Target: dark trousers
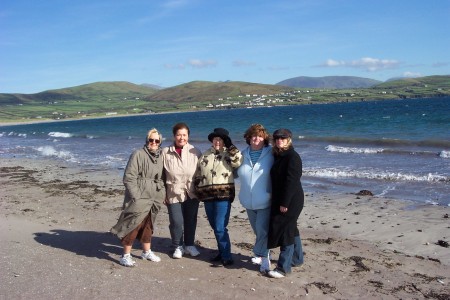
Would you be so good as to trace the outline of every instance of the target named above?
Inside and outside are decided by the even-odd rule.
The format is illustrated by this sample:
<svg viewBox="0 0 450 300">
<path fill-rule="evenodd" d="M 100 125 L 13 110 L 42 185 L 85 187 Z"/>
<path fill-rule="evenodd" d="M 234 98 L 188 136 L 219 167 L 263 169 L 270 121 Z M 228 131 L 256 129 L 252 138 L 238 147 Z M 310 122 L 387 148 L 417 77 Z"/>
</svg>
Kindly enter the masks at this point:
<svg viewBox="0 0 450 300">
<path fill-rule="evenodd" d="M 188 198 L 188 199 L 181 203 L 168 204 L 169 222 L 170 220 L 169 228 L 171 236 L 172 242 L 173 247 L 183 246 L 193 246 L 195 241 L 195 235 L 197 223 L 197 217 L 199 205 L 199 201 L 196 199 L 192 199 Z"/>
</svg>

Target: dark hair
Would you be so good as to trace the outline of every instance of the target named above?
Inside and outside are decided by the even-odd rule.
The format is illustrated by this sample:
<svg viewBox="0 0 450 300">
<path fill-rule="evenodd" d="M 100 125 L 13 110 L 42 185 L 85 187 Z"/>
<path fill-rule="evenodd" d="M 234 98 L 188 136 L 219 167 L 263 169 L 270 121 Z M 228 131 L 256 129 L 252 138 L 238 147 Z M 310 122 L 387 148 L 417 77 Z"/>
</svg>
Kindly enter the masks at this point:
<svg viewBox="0 0 450 300">
<path fill-rule="evenodd" d="M 188 131 L 188 135 L 190 135 L 190 130 L 187 124 L 180 122 L 182 123 L 178 123 L 174 125 L 172 129 L 173 135 L 174 137 L 177 134 L 178 130 L 182 129 L 186 129 Z"/>
<path fill-rule="evenodd" d="M 258 136 L 262 136 L 264 140 L 264 145 L 267 146 L 269 145 L 270 137 L 270 136 L 264 126 L 260 124 L 252 124 L 246 131 L 244 135 L 244 137 L 246 141 L 247 144 L 250 145 L 250 141 L 252 137 L 256 135 Z"/>
</svg>

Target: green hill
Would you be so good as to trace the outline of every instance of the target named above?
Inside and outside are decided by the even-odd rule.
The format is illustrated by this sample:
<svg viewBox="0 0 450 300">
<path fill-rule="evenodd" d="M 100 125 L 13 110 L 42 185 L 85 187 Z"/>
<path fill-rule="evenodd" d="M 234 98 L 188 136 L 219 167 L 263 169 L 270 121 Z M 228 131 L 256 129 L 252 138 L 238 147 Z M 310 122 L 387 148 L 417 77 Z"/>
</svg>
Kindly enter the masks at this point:
<svg viewBox="0 0 450 300">
<path fill-rule="evenodd" d="M 284 80 L 276 84 L 278 85 L 301 88 L 316 88 L 339 89 L 368 88 L 376 85 L 382 82 L 377 80 L 372 79 L 359 77 L 349 76 L 336 76 L 314 77 L 300 76 L 298 77 L 292 78 Z"/>
<path fill-rule="evenodd" d="M 163 110 L 172 109 L 179 109 L 197 107 L 203 107 L 211 103 L 216 103 L 224 99 L 231 98 L 238 100 L 239 96 L 252 95 L 264 95 L 284 92 L 290 90 L 289 88 L 279 86 L 244 82 L 220 82 L 198 81 L 194 81 L 189 83 L 179 85 L 174 87 L 163 89 L 146 97 L 145 99 L 153 103 L 159 103 L 159 105 L 165 104 L 169 105 Z"/>
<path fill-rule="evenodd" d="M 142 97 L 150 94 L 156 91 L 156 89 L 134 84 L 127 82 L 98 82 L 67 88 L 50 90 L 34 94 L 0 94 L 0 105 L 11 104 L 31 104 L 35 102 L 74 101 L 94 101 L 102 99 L 122 98 L 129 98 Z"/>
<path fill-rule="evenodd" d="M 450 96 L 450 76 L 432 76 L 410 79 L 404 79 L 382 83 L 369 88 L 337 89 L 313 88 L 295 88 L 277 85 L 272 85 L 243 82 L 219 82 L 195 81 L 168 88 L 161 89 L 124 82 L 100 82 L 68 88 L 46 91 L 34 94 L 0 94 L 0 122 L 25 121 L 44 119 L 74 119 L 78 118 L 158 112 L 215 109 L 227 109 L 231 108 L 340 102 L 428 97 Z"/>
<path fill-rule="evenodd" d="M 0 94 L 0 121 L 13 121 L 35 119 L 61 119 L 87 117 L 105 115 L 105 113 L 114 113 L 121 114 L 146 112 L 146 108 L 147 102 L 141 99 L 150 94 L 154 93 L 156 89 L 134 84 L 127 82 L 99 82 L 67 88 L 50 90 L 34 94 Z"/>
</svg>

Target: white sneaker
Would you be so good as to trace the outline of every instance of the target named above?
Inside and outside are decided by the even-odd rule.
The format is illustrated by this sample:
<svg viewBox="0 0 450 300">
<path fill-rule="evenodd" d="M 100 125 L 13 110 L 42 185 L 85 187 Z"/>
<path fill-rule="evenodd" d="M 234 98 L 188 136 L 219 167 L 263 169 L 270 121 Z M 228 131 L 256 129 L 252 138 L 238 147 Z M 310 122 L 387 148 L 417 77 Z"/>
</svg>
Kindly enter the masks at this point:
<svg viewBox="0 0 450 300">
<path fill-rule="evenodd" d="M 124 254 L 120 259 L 120 264 L 127 267 L 133 267 L 137 264 L 136 263 L 132 258 L 130 254 Z"/>
<path fill-rule="evenodd" d="M 270 262 L 269 258 L 265 257 L 261 259 L 263 260 L 262 261 L 260 267 L 260 272 L 262 273 L 266 273 L 270 271 Z"/>
<path fill-rule="evenodd" d="M 264 257 L 252 257 L 251 261 L 252 261 L 253 264 L 261 265 L 263 258 Z M 273 259 L 272 258 L 269 252 L 269 260 Z"/>
<path fill-rule="evenodd" d="M 193 257 L 195 257 L 199 255 L 200 253 L 195 246 L 186 246 L 184 249 L 185 253 Z"/>
<path fill-rule="evenodd" d="M 160 262 L 161 260 L 161 258 L 159 257 L 150 250 L 146 251 L 148 252 L 144 252 L 141 254 L 141 258 L 144 259 L 149 260 L 155 262 Z"/>
<path fill-rule="evenodd" d="M 274 278 L 283 278 L 286 276 L 280 272 L 276 270 L 271 270 L 273 271 L 269 271 L 267 274 L 269 277 Z"/>
<path fill-rule="evenodd" d="M 184 250 L 182 246 L 178 246 L 175 250 L 173 254 L 173 258 L 177 259 L 181 259 L 184 253 Z"/>
<path fill-rule="evenodd" d="M 253 264 L 261 265 L 262 261 L 262 257 L 252 257 L 251 261 L 252 261 Z"/>
</svg>

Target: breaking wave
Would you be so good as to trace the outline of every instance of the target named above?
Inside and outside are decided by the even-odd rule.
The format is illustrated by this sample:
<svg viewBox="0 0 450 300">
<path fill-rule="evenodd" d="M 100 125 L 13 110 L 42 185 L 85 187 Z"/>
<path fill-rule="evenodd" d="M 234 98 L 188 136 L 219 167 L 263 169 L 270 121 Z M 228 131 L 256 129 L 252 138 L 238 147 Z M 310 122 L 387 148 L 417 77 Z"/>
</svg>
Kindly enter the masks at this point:
<svg viewBox="0 0 450 300">
<path fill-rule="evenodd" d="M 51 157 L 55 157 L 63 159 L 70 161 L 72 161 L 75 159 L 70 151 L 60 150 L 59 151 L 54 148 L 55 147 L 49 146 L 41 146 L 36 149 L 42 156 Z"/>
<path fill-rule="evenodd" d="M 51 137 L 52 137 L 69 138 L 74 136 L 74 135 L 70 133 L 58 132 L 51 132 L 47 135 Z"/>
<path fill-rule="evenodd" d="M 384 149 L 380 148 L 366 148 L 348 147 L 336 146 L 332 145 L 328 145 L 325 149 L 330 152 L 349 153 L 358 153 L 371 154 L 380 153 L 384 151 Z"/>
<path fill-rule="evenodd" d="M 386 172 L 381 172 L 377 173 L 369 171 L 347 170 L 341 170 L 333 168 L 328 168 L 324 169 L 305 169 L 303 174 L 309 176 L 327 178 L 349 178 L 372 179 L 388 181 L 416 181 L 425 182 L 446 183 L 450 183 L 450 177 L 443 175 L 429 173 L 424 175 L 409 174 Z"/>
<path fill-rule="evenodd" d="M 439 154 L 440 157 L 445 158 L 450 158 L 450 151 L 442 150 Z"/>
</svg>

